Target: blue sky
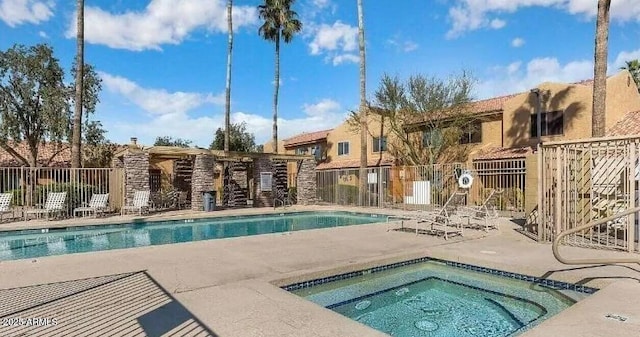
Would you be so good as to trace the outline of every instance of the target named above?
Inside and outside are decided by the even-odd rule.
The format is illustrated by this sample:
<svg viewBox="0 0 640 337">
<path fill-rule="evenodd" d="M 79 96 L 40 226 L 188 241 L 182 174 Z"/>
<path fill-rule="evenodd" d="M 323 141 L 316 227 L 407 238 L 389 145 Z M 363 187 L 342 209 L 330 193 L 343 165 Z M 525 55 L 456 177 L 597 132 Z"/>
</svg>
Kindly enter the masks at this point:
<svg viewBox="0 0 640 337">
<path fill-rule="evenodd" d="M 383 73 L 405 77 L 414 74 L 443 77 L 468 69 L 477 79 L 474 97 L 478 99 L 527 90 L 544 81 L 576 81 L 592 77 L 596 0 L 406 0 L 398 1 L 364 0 L 367 52 L 367 91 L 371 98 Z M 112 141 L 125 142 L 134 135 L 144 144 L 150 145 L 157 136 L 172 136 L 188 139 L 201 146 L 208 146 L 216 129 L 223 125 L 227 35 L 225 0 L 85 0 L 85 61 L 96 66 L 103 80 L 103 89 L 95 118 L 102 121 Z M 356 0 L 298 0 L 294 7 L 303 22 L 304 31 L 281 50 L 281 84 L 279 112 L 280 139 L 305 131 L 312 131 L 337 126 L 359 100 Z M 235 0 L 234 5 L 234 42 L 232 96 L 232 121 L 245 121 L 260 143 L 270 139 L 274 72 L 274 46 L 256 35 L 259 24 L 256 9 L 261 0 Z M 55 0 L 0 0 L 0 49 L 5 50 L 16 43 L 28 45 L 45 42 L 52 45 L 63 66 L 69 69 L 75 52 L 75 2 Z M 640 58 L 640 0 L 612 0 L 608 69 L 613 73 L 627 60 Z"/>
</svg>

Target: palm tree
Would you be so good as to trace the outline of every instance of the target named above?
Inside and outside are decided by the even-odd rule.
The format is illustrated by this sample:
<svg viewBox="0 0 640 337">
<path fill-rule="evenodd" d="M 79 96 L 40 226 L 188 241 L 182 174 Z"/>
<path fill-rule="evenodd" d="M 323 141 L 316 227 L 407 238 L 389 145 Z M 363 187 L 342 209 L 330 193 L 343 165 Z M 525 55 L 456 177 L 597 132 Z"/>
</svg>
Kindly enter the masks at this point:
<svg viewBox="0 0 640 337">
<path fill-rule="evenodd" d="M 620 68 L 620 69 L 624 69 L 628 70 L 631 74 L 638 88 L 639 93 L 640 91 L 640 60 L 637 59 L 629 61 L 626 61 L 626 65 Z"/>
<path fill-rule="evenodd" d="M 226 76 L 225 104 L 225 123 L 224 146 L 224 151 L 227 152 L 229 151 L 230 141 L 230 120 L 231 80 L 232 58 L 233 36 L 232 13 L 232 0 L 227 0 L 227 12 L 228 34 L 228 48 Z"/>
<path fill-rule="evenodd" d="M 609 15 L 611 0 L 598 0 L 598 5 L 596 27 L 594 61 L 593 105 L 592 106 L 592 137 L 602 137 L 605 135 L 606 107 L 606 83 L 607 63 L 608 43 Z"/>
<path fill-rule="evenodd" d="M 364 201 L 367 184 L 366 177 L 366 170 L 368 166 L 367 149 L 367 136 L 368 132 L 367 121 L 366 83 L 366 67 L 365 48 L 364 25 L 362 0 L 357 0 L 358 16 L 359 42 L 360 69 L 359 70 L 360 92 L 360 103 L 359 107 L 360 125 L 360 145 L 361 143 L 359 182 L 360 180 L 360 188 L 359 192 L 360 200 L 360 204 L 364 206 Z"/>
<path fill-rule="evenodd" d="M 83 102 L 84 78 L 84 0 L 77 0 L 77 27 L 76 56 L 75 101 L 75 105 L 73 121 L 73 126 L 71 150 L 71 167 L 76 168 L 81 168 L 81 142 Z"/>
<path fill-rule="evenodd" d="M 277 119 L 278 111 L 278 99 L 280 80 L 280 40 L 283 39 L 285 43 L 290 43 L 296 33 L 300 32 L 302 28 L 302 23 L 297 19 L 298 14 L 291 9 L 296 0 L 264 0 L 264 4 L 258 7 L 260 17 L 263 21 L 262 25 L 259 29 L 259 33 L 264 39 L 275 43 L 275 70 L 273 112 L 273 125 L 272 138 L 274 149 L 274 153 L 278 153 Z"/>
</svg>

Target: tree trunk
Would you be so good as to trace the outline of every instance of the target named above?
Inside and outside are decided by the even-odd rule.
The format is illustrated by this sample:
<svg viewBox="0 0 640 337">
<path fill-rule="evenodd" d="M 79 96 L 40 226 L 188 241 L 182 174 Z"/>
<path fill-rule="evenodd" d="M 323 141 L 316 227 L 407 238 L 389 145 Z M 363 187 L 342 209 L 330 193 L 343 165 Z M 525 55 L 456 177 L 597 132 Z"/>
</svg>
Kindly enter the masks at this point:
<svg viewBox="0 0 640 337">
<path fill-rule="evenodd" d="M 80 168 L 82 163 L 81 162 L 82 119 L 83 105 L 83 97 L 84 65 L 84 0 L 77 0 L 77 39 L 76 43 L 77 47 L 76 56 L 76 64 L 75 103 L 75 108 L 73 122 L 73 127 L 71 151 L 71 168 Z"/>
<path fill-rule="evenodd" d="M 275 72 L 274 95 L 273 120 L 272 139 L 274 148 L 272 153 L 278 153 L 278 128 L 277 124 L 278 110 L 279 81 L 280 75 L 280 32 L 278 32 L 278 36 L 275 42 Z"/>
<path fill-rule="evenodd" d="M 605 135 L 606 123 L 606 90 L 608 39 L 609 17 L 609 12 L 611 0 L 598 0 L 598 8 L 596 26 L 594 61 L 593 103 L 592 110 L 592 137 L 602 137 Z"/>
<path fill-rule="evenodd" d="M 231 80 L 232 58 L 233 36 L 232 13 L 232 0 L 227 0 L 227 10 L 228 32 L 228 47 L 227 64 L 226 83 L 225 100 L 225 124 L 224 147 L 224 151 L 227 152 L 229 151 L 230 143 L 230 121 L 231 87 Z"/>
<path fill-rule="evenodd" d="M 359 76 L 360 84 L 360 103 L 359 108 L 360 124 L 360 160 L 359 199 L 360 205 L 365 205 L 365 196 L 367 188 L 367 180 L 366 173 L 368 160 L 367 155 L 367 139 L 368 129 L 367 124 L 366 91 L 366 69 L 365 48 L 364 25 L 362 0 L 357 0 L 358 16 L 359 42 L 360 68 Z"/>
</svg>

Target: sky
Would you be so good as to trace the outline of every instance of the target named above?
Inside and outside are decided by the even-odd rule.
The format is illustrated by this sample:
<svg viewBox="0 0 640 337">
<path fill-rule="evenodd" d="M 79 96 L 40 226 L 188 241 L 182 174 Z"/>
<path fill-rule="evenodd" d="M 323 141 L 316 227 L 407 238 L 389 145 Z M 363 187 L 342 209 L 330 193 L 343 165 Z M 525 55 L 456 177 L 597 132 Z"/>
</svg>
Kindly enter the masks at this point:
<svg viewBox="0 0 640 337">
<path fill-rule="evenodd" d="M 545 81 L 570 82 L 592 78 L 595 23 L 597 0 L 403 0 L 399 1 L 363 0 L 366 38 L 367 94 L 371 100 L 384 73 L 404 79 L 416 74 L 446 78 L 467 70 L 476 80 L 474 99 L 481 99 L 528 90 Z M 169 136 L 192 140 L 196 146 L 208 147 L 217 128 L 224 126 L 224 95 L 226 78 L 227 34 L 225 0 L 85 0 L 85 62 L 95 66 L 102 80 L 100 102 L 93 118 L 101 121 L 113 142 L 126 143 L 136 136 L 141 144 L 151 145 L 157 136 Z M 279 138 L 283 139 L 305 131 L 314 131 L 338 126 L 359 103 L 359 62 L 356 0 L 297 0 L 293 7 L 303 24 L 303 31 L 281 49 L 281 72 L 279 104 Z M 233 8 L 234 40 L 231 101 L 232 122 L 245 122 L 259 144 L 271 139 L 272 108 L 274 83 L 274 45 L 258 36 L 259 19 L 256 8 L 262 0 L 235 0 Z M 75 1 L 45 0 L 0 0 L 0 51 L 15 45 L 50 44 L 63 67 L 69 71 L 75 52 Z M 609 72 L 614 73 L 628 60 L 640 58 L 640 0 L 612 0 L 609 42 Z"/>
</svg>

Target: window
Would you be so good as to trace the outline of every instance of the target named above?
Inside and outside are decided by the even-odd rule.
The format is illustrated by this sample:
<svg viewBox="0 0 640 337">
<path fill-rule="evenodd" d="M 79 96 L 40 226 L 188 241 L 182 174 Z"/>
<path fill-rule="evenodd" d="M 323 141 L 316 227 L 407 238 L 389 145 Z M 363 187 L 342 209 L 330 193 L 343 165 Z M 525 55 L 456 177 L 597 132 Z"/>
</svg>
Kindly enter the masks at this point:
<svg viewBox="0 0 640 337">
<path fill-rule="evenodd" d="M 338 155 L 348 155 L 349 153 L 349 142 L 339 142 L 338 145 Z"/>
<path fill-rule="evenodd" d="M 161 190 L 161 170 L 157 169 L 149 169 L 149 179 L 150 191 L 153 192 L 157 192 Z"/>
<path fill-rule="evenodd" d="M 320 145 L 316 145 L 311 148 L 311 154 L 317 159 L 315 160 L 320 160 L 322 157 L 323 153 L 322 148 Z"/>
<path fill-rule="evenodd" d="M 563 111 L 554 111 L 552 112 L 544 112 L 540 114 L 541 120 L 541 136 L 559 135 L 563 134 Z M 538 137 L 537 132 L 537 114 L 533 114 L 531 117 L 531 138 Z"/>
<path fill-rule="evenodd" d="M 381 137 L 374 137 L 373 140 L 373 144 L 372 148 L 374 153 L 386 151 L 387 149 L 387 138 L 388 137 L 385 136 Z"/>
<path fill-rule="evenodd" d="M 301 148 L 296 148 L 296 152 L 294 152 L 298 155 L 306 155 L 308 151 L 308 148 L 304 147 L 299 147 Z"/>
<path fill-rule="evenodd" d="M 430 129 L 432 130 L 427 130 L 423 131 L 422 138 L 422 143 L 423 147 L 437 147 L 441 145 L 443 140 L 442 133 L 440 130 L 434 129 Z"/>
<path fill-rule="evenodd" d="M 462 132 L 460 140 L 460 144 L 467 144 L 482 143 L 482 127 L 481 123 L 473 123 L 473 124 L 462 128 Z"/>
</svg>

